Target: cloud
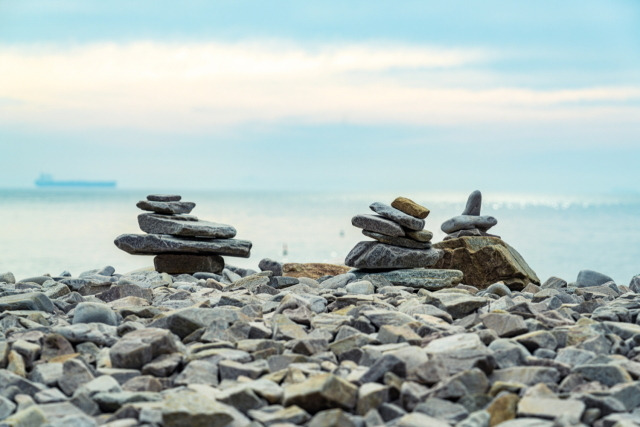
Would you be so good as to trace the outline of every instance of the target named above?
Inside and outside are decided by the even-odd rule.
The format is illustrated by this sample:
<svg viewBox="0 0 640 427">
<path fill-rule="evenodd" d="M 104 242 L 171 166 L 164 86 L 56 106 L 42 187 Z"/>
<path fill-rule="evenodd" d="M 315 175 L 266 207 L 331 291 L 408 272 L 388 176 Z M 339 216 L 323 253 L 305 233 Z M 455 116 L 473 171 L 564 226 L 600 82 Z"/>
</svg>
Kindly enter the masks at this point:
<svg viewBox="0 0 640 427">
<path fill-rule="evenodd" d="M 496 55 L 484 50 L 438 48 L 397 44 L 300 45 L 290 42 L 254 41 L 237 43 L 174 43 L 140 42 L 121 44 L 91 44 L 68 48 L 57 46 L 0 46 L 0 97 L 15 101 L 0 104 L 0 122 L 52 129 L 126 128 L 184 132 L 208 132 L 249 123 L 264 122 L 387 124 L 453 126 L 463 124 L 585 122 L 629 123 L 640 121 L 640 87 L 590 87 L 578 89 L 552 90 L 502 86 L 499 74 L 479 70 Z M 484 74 L 481 85 L 472 83 L 474 79 L 442 78 L 449 69 L 453 76 L 457 72 Z M 406 71 L 412 72 L 410 80 L 402 77 Z"/>
</svg>

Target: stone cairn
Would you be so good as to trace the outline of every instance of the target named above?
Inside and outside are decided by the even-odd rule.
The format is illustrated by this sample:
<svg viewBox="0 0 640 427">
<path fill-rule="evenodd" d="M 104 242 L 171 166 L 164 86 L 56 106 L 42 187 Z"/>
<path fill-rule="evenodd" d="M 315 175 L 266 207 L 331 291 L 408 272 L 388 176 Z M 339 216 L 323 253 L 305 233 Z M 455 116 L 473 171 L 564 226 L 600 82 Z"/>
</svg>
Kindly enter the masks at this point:
<svg viewBox="0 0 640 427">
<path fill-rule="evenodd" d="M 494 217 L 480 215 L 482 199 L 480 191 L 475 190 L 469 197 L 463 213 L 444 222 L 441 228 L 447 235 L 442 242 L 436 243 L 434 247 L 443 250 L 445 254 L 435 263 L 434 268 L 460 270 L 464 273 L 463 283 L 483 289 L 488 287 L 497 282 L 502 282 L 513 290 L 521 290 L 530 283 L 539 285 L 540 281 L 536 274 L 517 251 L 497 236 L 486 232 L 498 223 Z"/>
<path fill-rule="evenodd" d="M 377 201 L 369 206 L 377 215 L 357 215 L 352 218 L 352 225 L 362 229 L 362 233 L 367 237 L 371 237 L 375 241 L 363 241 L 358 243 L 346 257 L 345 264 L 349 266 L 361 269 L 403 269 L 428 267 L 436 263 L 443 253 L 431 247 L 432 232 L 424 230 L 425 220 L 430 211 L 426 208 L 404 197 L 397 197 L 390 206 Z"/>
<path fill-rule="evenodd" d="M 465 208 L 461 215 L 456 216 L 448 220 L 442 224 L 441 228 L 447 235 L 444 240 L 454 239 L 459 237 L 482 236 L 500 237 L 486 233 L 488 230 L 497 224 L 497 220 L 491 216 L 480 216 L 481 208 L 482 196 L 480 191 L 476 190 L 469 195 Z"/>
<path fill-rule="evenodd" d="M 180 195 L 149 195 L 147 199 L 137 203 L 137 207 L 144 211 L 150 212 L 138 215 L 138 222 L 141 230 L 149 234 L 124 234 L 117 237 L 114 242 L 118 248 L 134 255 L 155 255 L 154 264 L 156 271 L 172 274 L 192 274 L 198 272 L 221 273 L 225 265 L 222 255 L 249 258 L 252 245 L 250 241 L 234 239 L 237 230 L 229 225 L 199 220 L 198 218 L 189 214 L 196 205 L 192 202 L 183 202 Z"/>
</svg>

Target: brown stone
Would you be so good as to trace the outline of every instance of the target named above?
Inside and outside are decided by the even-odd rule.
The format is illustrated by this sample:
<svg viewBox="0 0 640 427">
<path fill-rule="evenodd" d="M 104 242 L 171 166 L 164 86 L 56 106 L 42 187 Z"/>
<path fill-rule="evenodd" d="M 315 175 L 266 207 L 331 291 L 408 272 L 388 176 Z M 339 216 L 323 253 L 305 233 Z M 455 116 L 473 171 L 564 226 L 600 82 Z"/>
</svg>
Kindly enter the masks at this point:
<svg viewBox="0 0 640 427">
<path fill-rule="evenodd" d="M 74 349 L 70 342 L 61 335 L 56 333 L 50 333 L 44 337 L 41 355 L 41 360 L 46 361 L 50 361 L 54 358 L 75 353 Z"/>
<path fill-rule="evenodd" d="M 305 277 L 315 279 L 325 276 L 333 276 L 346 273 L 351 270 L 351 267 L 341 265 L 322 263 L 287 263 L 283 265 L 283 276 L 294 277 Z"/>
<path fill-rule="evenodd" d="M 506 393 L 496 398 L 486 409 L 490 414 L 490 427 L 496 426 L 503 422 L 510 420 L 515 419 L 519 400 L 518 396 L 512 393 Z"/>
<path fill-rule="evenodd" d="M 429 214 L 430 210 L 422 206 L 407 198 L 403 197 L 397 197 L 391 204 L 391 206 L 407 214 L 417 218 L 422 219 L 426 218 Z"/>
<path fill-rule="evenodd" d="M 432 267 L 440 269 L 454 269 L 462 271 L 464 275 L 462 283 L 484 289 L 494 283 L 502 281 L 512 290 L 522 290 L 528 283 L 540 284 L 538 277 L 518 252 L 512 247 L 497 237 L 479 236 L 481 237 L 462 237 L 448 240 L 434 244 L 433 247 L 444 250 L 444 256 Z"/>
</svg>

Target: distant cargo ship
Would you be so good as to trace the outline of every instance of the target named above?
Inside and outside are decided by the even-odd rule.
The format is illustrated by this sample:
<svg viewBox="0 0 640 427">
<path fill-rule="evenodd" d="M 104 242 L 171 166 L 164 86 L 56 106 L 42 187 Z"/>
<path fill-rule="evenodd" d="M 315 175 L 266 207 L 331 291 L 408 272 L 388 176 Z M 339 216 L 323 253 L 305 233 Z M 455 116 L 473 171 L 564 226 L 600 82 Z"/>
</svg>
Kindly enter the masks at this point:
<svg viewBox="0 0 640 427">
<path fill-rule="evenodd" d="M 66 181 L 58 181 L 54 180 L 52 176 L 48 174 L 42 174 L 35 182 L 36 187 L 90 187 L 113 188 L 116 186 L 116 181 L 84 181 L 80 180 Z"/>
</svg>

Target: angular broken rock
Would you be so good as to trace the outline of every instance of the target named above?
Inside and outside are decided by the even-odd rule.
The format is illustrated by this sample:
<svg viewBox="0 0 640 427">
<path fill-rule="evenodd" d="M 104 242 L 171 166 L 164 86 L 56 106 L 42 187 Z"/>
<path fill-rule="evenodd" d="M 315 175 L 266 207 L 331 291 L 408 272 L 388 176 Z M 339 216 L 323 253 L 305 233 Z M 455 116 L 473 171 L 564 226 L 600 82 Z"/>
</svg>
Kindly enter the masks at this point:
<svg viewBox="0 0 640 427">
<path fill-rule="evenodd" d="M 352 268 L 342 265 L 323 263 L 285 263 L 282 267 L 282 274 L 283 276 L 300 278 L 301 277 L 316 279 L 325 276 L 335 276 L 346 273 Z"/>
<path fill-rule="evenodd" d="M 195 255 L 173 254 L 164 254 L 154 257 L 154 266 L 156 271 L 171 274 L 193 274 L 197 272 L 203 272 L 221 274 L 225 265 L 224 260 L 220 255 Z"/>
<path fill-rule="evenodd" d="M 163 329 L 153 328 L 146 328 L 131 332 L 122 337 L 109 351 L 112 367 L 119 368 L 140 369 L 141 367 L 150 362 L 159 355 L 173 353 L 179 351 L 179 339 L 169 331 Z"/>
<path fill-rule="evenodd" d="M 202 239 L 196 240 L 165 235 L 146 234 L 148 235 L 124 234 L 117 237 L 114 242 L 118 248 L 134 255 L 151 255 L 176 253 L 183 254 L 188 253 L 204 255 L 225 255 L 249 258 L 252 245 L 251 241 L 232 239 Z"/>
<path fill-rule="evenodd" d="M 423 250 L 402 248 L 376 242 L 364 241 L 359 243 L 350 251 L 345 260 L 345 264 L 352 267 L 366 269 L 391 269 L 414 268 L 421 268 L 433 266 L 442 256 L 441 250 L 431 249 Z"/>
<path fill-rule="evenodd" d="M 425 224 L 424 220 L 409 215 L 397 209 L 383 203 L 375 202 L 370 205 L 370 209 L 382 216 L 400 225 L 409 229 L 418 231 L 423 229 Z"/>
<path fill-rule="evenodd" d="M 151 234 L 166 234 L 178 236 L 204 237 L 217 238 L 233 238 L 236 234 L 236 229 L 230 225 L 198 220 L 194 220 L 193 217 L 185 215 L 174 215 L 170 216 L 150 213 L 143 213 L 138 216 L 138 223 L 142 231 Z"/>
<path fill-rule="evenodd" d="M 331 409 L 337 407 L 349 410 L 353 409 L 357 402 L 358 388 L 349 382 L 332 374 L 327 373 L 313 376 L 305 381 L 294 384 L 290 384 L 285 387 L 284 402 L 284 406 L 296 405 L 312 413 L 315 413 L 324 409 Z"/>
<path fill-rule="evenodd" d="M 195 203 L 191 202 L 171 201 L 152 201 L 144 200 L 137 203 L 136 205 L 140 210 L 150 211 L 161 214 L 171 215 L 180 214 L 189 214 L 195 206 Z"/>
</svg>

